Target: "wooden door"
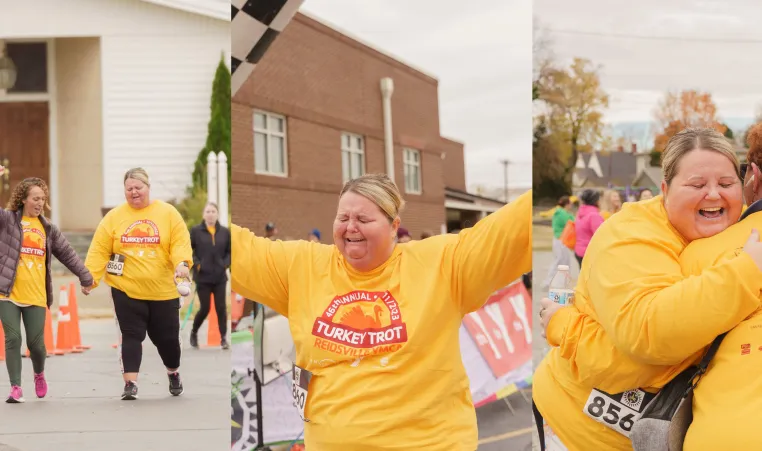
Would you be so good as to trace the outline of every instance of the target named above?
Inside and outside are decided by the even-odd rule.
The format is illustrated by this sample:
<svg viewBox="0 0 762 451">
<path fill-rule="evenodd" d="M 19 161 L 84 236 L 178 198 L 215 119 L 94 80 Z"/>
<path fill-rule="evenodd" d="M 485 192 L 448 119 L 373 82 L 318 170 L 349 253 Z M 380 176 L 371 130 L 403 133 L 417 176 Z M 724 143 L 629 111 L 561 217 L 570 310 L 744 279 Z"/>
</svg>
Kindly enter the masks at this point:
<svg viewBox="0 0 762 451">
<path fill-rule="evenodd" d="M 49 183 L 49 110 L 47 102 L 0 102 L 0 163 L 9 169 L 8 174 L 0 178 L 0 206 L 5 207 L 9 199 L 11 191 L 16 184 L 28 177 L 39 177 Z"/>
</svg>

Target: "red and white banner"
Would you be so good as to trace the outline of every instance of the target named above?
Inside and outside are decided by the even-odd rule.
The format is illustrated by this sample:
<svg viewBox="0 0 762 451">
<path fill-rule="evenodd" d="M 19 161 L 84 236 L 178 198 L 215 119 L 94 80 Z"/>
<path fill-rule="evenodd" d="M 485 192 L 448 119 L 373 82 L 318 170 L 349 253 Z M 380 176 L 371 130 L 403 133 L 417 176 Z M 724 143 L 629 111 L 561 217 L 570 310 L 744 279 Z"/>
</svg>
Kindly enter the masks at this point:
<svg viewBox="0 0 762 451">
<path fill-rule="evenodd" d="M 463 322 L 467 330 L 496 379 L 502 378 L 523 365 L 532 358 L 532 332 L 531 297 L 522 283 L 517 282 L 493 294 L 482 308 L 465 316 Z"/>
</svg>

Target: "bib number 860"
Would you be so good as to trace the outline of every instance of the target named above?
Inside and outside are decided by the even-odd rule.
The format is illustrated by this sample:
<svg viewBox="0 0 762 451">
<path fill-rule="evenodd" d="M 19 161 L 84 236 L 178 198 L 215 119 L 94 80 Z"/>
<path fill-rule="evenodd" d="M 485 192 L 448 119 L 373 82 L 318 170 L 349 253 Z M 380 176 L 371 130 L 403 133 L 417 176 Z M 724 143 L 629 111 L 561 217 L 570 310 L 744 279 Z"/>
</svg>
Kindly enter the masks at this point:
<svg viewBox="0 0 762 451">
<path fill-rule="evenodd" d="M 620 419 L 619 415 L 621 412 L 621 408 L 613 403 L 607 403 L 603 397 L 597 396 L 593 398 L 593 402 L 588 405 L 587 410 L 591 417 L 600 418 L 607 423 L 613 426 L 618 424 L 621 429 L 629 433 L 634 425 L 635 415 L 631 413 L 629 413 Z"/>
<path fill-rule="evenodd" d="M 305 391 L 300 388 L 294 384 L 293 387 L 293 399 L 296 406 L 302 411 L 305 407 L 306 395 Z"/>
</svg>

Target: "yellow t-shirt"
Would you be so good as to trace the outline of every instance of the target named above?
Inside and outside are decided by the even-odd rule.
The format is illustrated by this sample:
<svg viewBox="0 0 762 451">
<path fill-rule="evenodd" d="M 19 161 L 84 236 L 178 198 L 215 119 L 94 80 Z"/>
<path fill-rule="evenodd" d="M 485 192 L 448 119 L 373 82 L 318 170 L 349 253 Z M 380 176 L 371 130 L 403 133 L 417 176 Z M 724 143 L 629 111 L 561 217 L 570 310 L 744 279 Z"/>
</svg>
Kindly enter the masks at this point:
<svg viewBox="0 0 762 451">
<path fill-rule="evenodd" d="M 640 387 L 652 393 L 662 387 L 684 368 L 693 363 L 715 336 L 731 328 L 759 307 L 759 291 L 762 287 L 760 272 L 751 258 L 745 254 L 733 260 L 704 270 L 699 276 L 685 278 L 679 257 L 687 244 L 669 223 L 659 195 L 650 200 L 628 204 L 599 228 L 588 249 L 576 288 L 574 305 L 556 313 L 549 323 L 547 332 L 549 344 L 560 346 L 552 349 L 536 370 L 533 380 L 533 399 L 551 428 L 570 450 L 630 450 L 633 446 L 628 438 L 586 416 L 582 410 L 593 388 L 613 394 Z"/>
<path fill-rule="evenodd" d="M 192 265 L 192 252 L 189 232 L 181 215 L 171 204 L 155 199 L 150 205 L 142 209 L 135 209 L 125 203 L 113 209 L 101 220 L 89 249 L 85 264 L 93 276 L 96 286 L 105 273 L 105 281 L 108 285 L 124 292 L 131 298 L 145 300 L 170 300 L 178 297 L 174 276 L 176 266 L 182 262 Z M 123 257 L 123 274 L 119 275 L 108 273 L 107 268 L 111 257 L 116 254 Z"/>
<path fill-rule="evenodd" d="M 694 393 L 693 410 L 693 419 L 683 447 L 683 451 L 733 450 L 762 450 L 762 434 L 759 430 L 759 420 L 762 415 L 762 379 L 759 374 L 762 369 L 762 309 L 758 308 L 727 334 L 710 364 L 706 373 L 701 379 Z M 762 212 L 756 212 L 714 237 L 693 241 L 679 257 L 687 274 L 698 275 L 706 268 L 738 257 L 753 228 L 762 231 Z M 737 299 L 729 292 L 721 299 L 727 304 L 737 303 Z"/>
<path fill-rule="evenodd" d="M 20 259 L 18 264 L 15 281 L 8 299 L 18 304 L 47 307 L 46 276 L 46 235 L 41 221 L 36 217 L 24 217 L 22 218 L 23 238 Z"/>
<path fill-rule="evenodd" d="M 464 314 L 478 309 L 495 290 L 507 285 L 531 269 L 531 191 L 457 235 L 442 235 L 398 245 L 385 263 L 369 273 L 359 273 L 348 264 L 335 246 L 303 241 L 271 241 L 234 225 L 230 228 L 235 248 L 232 264 L 232 288 L 242 296 L 262 302 L 288 318 L 296 349 L 296 365 L 313 373 L 305 407 L 305 445 L 311 451 L 372 451 L 389 450 L 474 451 L 477 447 L 476 418 L 467 378 L 459 350 L 459 328 Z"/>
</svg>

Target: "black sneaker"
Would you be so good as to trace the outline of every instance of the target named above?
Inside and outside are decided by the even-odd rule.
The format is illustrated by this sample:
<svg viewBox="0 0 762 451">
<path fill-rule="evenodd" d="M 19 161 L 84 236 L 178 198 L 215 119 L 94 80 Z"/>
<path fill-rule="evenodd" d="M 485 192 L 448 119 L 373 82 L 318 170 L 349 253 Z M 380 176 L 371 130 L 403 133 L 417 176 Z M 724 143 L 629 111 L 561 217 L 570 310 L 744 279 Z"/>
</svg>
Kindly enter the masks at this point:
<svg viewBox="0 0 762 451">
<path fill-rule="evenodd" d="M 225 350 L 229 349 L 229 345 L 226 339 L 224 338 L 222 338 L 221 341 L 221 347 L 224 351 Z"/>
<path fill-rule="evenodd" d="M 175 373 L 168 374 L 169 384 L 169 390 L 170 394 L 174 396 L 178 396 L 182 394 L 184 390 L 183 387 L 180 376 L 178 372 L 173 372 Z"/>
<path fill-rule="evenodd" d="M 138 400 L 138 388 L 135 382 L 131 381 L 125 382 L 125 384 L 123 393 L 121 397 L 122 400 Z"/>
<path fill-rule="evenodd" d="M 191 347 L 198 349 L 198 341 L 197 332 L 191 332 L 190 337 L 190 343 Z"/>
</svg>

